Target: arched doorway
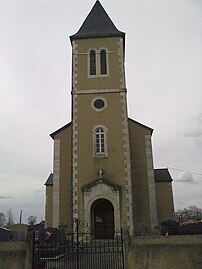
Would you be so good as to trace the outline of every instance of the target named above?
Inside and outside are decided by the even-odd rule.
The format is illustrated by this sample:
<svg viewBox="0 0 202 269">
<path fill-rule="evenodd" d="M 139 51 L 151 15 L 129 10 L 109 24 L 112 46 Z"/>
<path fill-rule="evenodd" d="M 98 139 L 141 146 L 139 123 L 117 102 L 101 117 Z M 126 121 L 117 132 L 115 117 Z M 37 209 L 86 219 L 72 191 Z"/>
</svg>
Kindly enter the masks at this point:
<svg viewBox="0 0 202 269">
<path fill-rule="evenodd" d="M 113 206 L 111 202 L 105 199 L 97 199 L 93 204 L 91 208 L 92 228 L 93 226 L 94 235 L 95 239 L 110 239 L 114 237 L 114 210 Z"/>
</svg>

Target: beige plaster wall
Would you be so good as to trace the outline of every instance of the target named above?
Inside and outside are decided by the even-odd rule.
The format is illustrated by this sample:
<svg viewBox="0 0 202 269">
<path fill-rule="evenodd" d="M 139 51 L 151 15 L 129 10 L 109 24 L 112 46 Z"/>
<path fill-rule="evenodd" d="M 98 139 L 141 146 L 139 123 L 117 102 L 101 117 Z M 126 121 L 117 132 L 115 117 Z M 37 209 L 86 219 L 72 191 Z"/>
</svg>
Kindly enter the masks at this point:
<svg viewBox="0 0 202 269">
<path fill-rule="evenodd" d="M 71 222 L 72 216 L 72 204 L 71 181 L 71 125 L 58 132 L 54 137 L 54 141 L 56 138 L 60 143 L 60 151 L 59 174 L 59 225 L 67 225 L 67 223 Z M 53 186 L 49 185 L 46 188 L 46 220 L 45 227 L 53 227 Z"/>
<path fill-rule="evenodd" d="M 60 175 L 59 190 L 59 225 L 65 225 L 71 221 L 72 215 L 71 208 L 72 210 L 72 202 L 71 181 L 71 126 L 69 126 L 57 134 L 55 135 L 54 139 L 59 139 L 60 141 L 60 172 L 59 177 Z"/>
<path fill-rule="evenodd" d="M 77 77 L 79 78 L 77 81 L 77 90 L 83 89 L 82 90 L 88 89 L 86 90 L 93 89 L 116 89 L 120 87 L 120 65 L 118 51 L 118 47 L 119 37 L 108 37 L 103 38 L 97 38 L 77 40 L 76 42 L 78 51 L 77 58 Z M 88 79 L 88 59 L 87 54 L 89 53 L 89 49 L 95 49 L 99 50 L 102 48 L 106 48 L 108 52 L 109 58 L 108 56 L 109 62 L 108 60 L 109 72 L 109 76 L 104 77 L 100 77 Z"/>
<path fill-rule="evenodd" d="M 130 140 L 131 160 L 132 187 L 133 193 L 133 209 L 134 223 L 134 227 L 135 233 L 143 225 L 149 229 L 151 228 L 149 199 L 148 182 L 146 155 L 145 140 L 145 135 L 151 135 L 151 130 L 142 126 L 134 121 L 129 120 L 129 136 Z"/>
<path fill-rule="evenodd" d="M 107 94 L 78 96 L 78 122 L 77 126 L 78 136 L 77 150 L 78 154 L 78 202 L 80 218 L 83 219 L 83 194 L 81 190 L 84 185 L 98 178 L 97 172 L 100 168 L 104 170 L 104 175 L 103 177 L 121 186 L 122 188 L 122 209 L 121 213 L 123 222 L 126 221 L 126 210 L 124 210 L 126 201 L 125 194 L 125 187 L 124 154 L 123 143 L 122 122 L 122 118 L 120 98 L 120 93 L 109 93 Z M 93 156 L 93 128 L 98 125 L 104 125 L 108 129 L 107 134 L 107 140 L 108 156 L 103 158 L 98 158 Z M 107 101 L 107 108 L 101 112 L 97 112 L 92 109 L 91 104 L 92 99 L 97 96 L 104 97 Z M 83 139 L 85 136 L 85 142 Z"/>
<path fill-rule="evenodd" d="M 78 114 L 78 162 L 79 172 L 78 176 L 80 180 L 81 184 L 85 184 L 94 179 L 97 178 L 97 169 L 102 168 L 105 172 L 104 178 L 105 177 L 112 180 L 116 180 L 116 184 L 122 184 L 123 172 L 122 166 L 116 165 L 122 163 L 123 163 L 123 150 L 122 143 L 123 145 L 122 130 L 122 124 L 120 106 L 120 97 L 119 93 L 115 94 L 99 94 L 107 99 L 107 108 L 101 112 L 97 112 L 92 109 L 91 105 L 91 101 L 95 96 L 93 95 L 79 96 L 78 101 L 78 107 L 80 107 Z M 108 130 L 107 135 L 108 157 L 104 158 L 99 158 L 93 157 L 93 128 L 98 125 L 104 125 Z M 86 137 L 84 142 L 83 137 Z"/>
<path fill-rule="evenodd" d="M 156 188 L 157 206 L 157 210 L 158 220 L 161 222 L 165 220 L 173 219 L 175 218 L 174 213 L 173 195 L 172 190 L 172 186 L 171 182 L 156 182 Z"/>
</svg>

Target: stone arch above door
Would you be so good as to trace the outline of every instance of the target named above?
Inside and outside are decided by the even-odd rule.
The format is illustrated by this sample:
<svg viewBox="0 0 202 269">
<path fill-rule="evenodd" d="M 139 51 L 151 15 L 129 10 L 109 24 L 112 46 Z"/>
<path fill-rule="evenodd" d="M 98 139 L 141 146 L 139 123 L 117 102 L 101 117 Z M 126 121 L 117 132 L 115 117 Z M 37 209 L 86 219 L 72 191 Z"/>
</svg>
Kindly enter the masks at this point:
<svg viewBox="0 0 202 269">
<path fill-rule="evenodd" d="M 89 224 L 90 228 L 92 226 L 91 219 L 92 221 L 91 214 L 91 208 L 94 202 L 99 199 L 105 199 L 109 201 L 110 201 L 113 206 L 114 210 L 114 229 L 115 231 L 119 231 L 121 230 L 120 217 L 120 199 L 121 187 L 117 185 L 112 183 L 105 179 L 97 179 L 82 188 L 83 192 L 84 204 L 84 215 L 85 221 Z"/>
</svg>

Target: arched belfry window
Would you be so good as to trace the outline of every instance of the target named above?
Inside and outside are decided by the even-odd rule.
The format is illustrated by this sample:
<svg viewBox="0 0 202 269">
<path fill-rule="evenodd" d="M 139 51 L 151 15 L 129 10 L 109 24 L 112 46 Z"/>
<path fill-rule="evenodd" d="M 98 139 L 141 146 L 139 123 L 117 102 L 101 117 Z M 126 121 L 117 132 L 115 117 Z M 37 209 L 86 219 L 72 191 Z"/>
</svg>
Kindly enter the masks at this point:
<svg viewBox="0 0 202 269">
<path fill-rule="evenodd" d="M 106 54 L 106 50 L 104 49 L 103 48 L 100 52 L 100 68 L 102 76 L 103 74 L 107 74 L 107 63 Z"/>
<path fill-rule="evenodd" d="M 93 133 L 94 139 L 93 138 L 94 144 L 94 156 L 97 157 L 106 157 L 107 155 L 107 130 L 104 126 L 100 126 L 95 128 Z"/>
<path fill-rule="evenodd" d="M 96 75 L 96 54 L 95 50 L 91 50 L 90 53 L 90 75 Z"/>
<path fill-rule="evenodd" d="M 89 78 L 106 77 L 110 76 L 109 75 L 108 56 L 108 50 L 104 48 L 97 49 L 93 48 L 91 48 L 88 52 L 88 74 Z"/>
</svg>

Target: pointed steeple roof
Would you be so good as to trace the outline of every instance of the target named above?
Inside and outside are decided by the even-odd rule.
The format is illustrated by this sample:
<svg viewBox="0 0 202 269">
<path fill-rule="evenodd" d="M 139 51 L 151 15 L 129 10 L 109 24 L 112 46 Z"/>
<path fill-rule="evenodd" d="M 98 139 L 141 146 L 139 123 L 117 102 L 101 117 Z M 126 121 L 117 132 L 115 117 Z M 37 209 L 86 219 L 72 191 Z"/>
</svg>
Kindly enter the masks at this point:
<svg viewBox="0 0 202 269">
<path fill-rule="evenodd" d="M 80 28 L 78 32 L 70 37 L 71 40 L 75 39 L 88 38 L 97 37 L 118 36 L 125 36 L 125 33 L 118 30 L 108 15 L 99 1 L 97 0 L 92 9 L 88 15 Z"/>
</svg>

